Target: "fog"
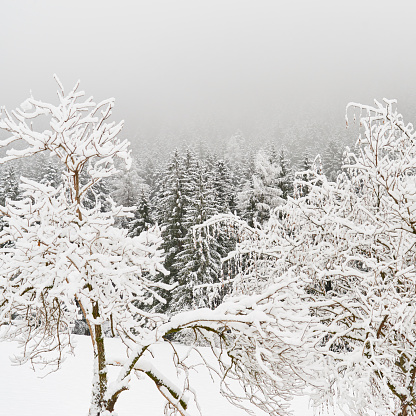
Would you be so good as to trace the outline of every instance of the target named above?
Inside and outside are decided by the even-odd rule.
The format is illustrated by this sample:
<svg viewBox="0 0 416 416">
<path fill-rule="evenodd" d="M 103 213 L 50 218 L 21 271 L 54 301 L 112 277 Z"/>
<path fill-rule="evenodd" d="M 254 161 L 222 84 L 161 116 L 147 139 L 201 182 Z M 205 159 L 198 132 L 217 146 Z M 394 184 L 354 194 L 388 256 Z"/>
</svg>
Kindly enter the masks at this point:
<svg viewBox="0 0 416 416">
<path fill-rule="evenodd" d="M 330 1 L 200 0 L 137 0 L 133 1 L 81 0 L 62 1 L 52 0 L 2 1 L 0 32 L 1 36 L 0 105 L 15 108 L 32 92 L 35 97 L 44 101 L 55 98 L 56 85 L 52 76 L 55 72 L 68 90 L 80 78 L 83 91 L 97 100 L 109 97 L 116 98 L 115 119 L 125 119 L 125 134 L 132 136 L 156 136 L 171 131 L 188 131 L 192 135 L 207 129 L 253 131 L 262 126 L 297 123 L 308 117 L 342 124 L 346 105 L 350 101 L 371 103 L 373 98 L 398 98 L 400 110 L 408 117 L 414 117 L 415 99 L 414 89 L 416 66 L 414 55 L 414 41 L 416 33 L 412 3 L 407 1 L 390 2 L 373 0 L 340 2 Z"/>
</svg>

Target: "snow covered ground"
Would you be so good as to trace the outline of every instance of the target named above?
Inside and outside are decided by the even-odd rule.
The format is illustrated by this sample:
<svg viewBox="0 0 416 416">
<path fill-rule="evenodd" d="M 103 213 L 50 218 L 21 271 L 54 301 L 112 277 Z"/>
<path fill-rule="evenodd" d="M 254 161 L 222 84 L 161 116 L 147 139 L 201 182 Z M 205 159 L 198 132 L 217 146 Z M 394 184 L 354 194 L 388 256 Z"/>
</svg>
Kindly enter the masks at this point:
<svg viewBox="0 0 416 416">
<path fill-rule="evenodd" d="M 16 353 L 16 344 L 4 342 L 0 342 L 0 385 L 2 414 L 10 416 L 71 416 L 86 415 L 89 407 L 92 357 L 88 337 L 76 336 L 77 344 L 75 351 L 75 356 L 69 356 L 60 370 L 43 378 L 39 378 L 29 365 L 19 366 L 12 365 L 9 358 Z M 164 399 L 149 379 L 139 380 L 133 379 L 131 389 L 121 395 L 116 409 L 119 416 L 163 416 Z M 197 392 L 203 416 L 244 416 L 246 412 L 233 406 L 218 393 L 218 385 L 212 382 L 207 373 L 202 370 L 192 378 L 192 384 Z M 293 401 L 294 416 L 308 416 L 313 414 L 313 410 L 309 408 L 307 398 L 299 398 Z M 116 353 L 121 348 L 116 339 L 108 339 L 108 346 L 112 353 Z M 169 361 L 167 357 L 165 362 L 158 362 L 159 368 L 164 370 L 169 367 Z M 193 416 L 200 413 L 194 408 L 189 411 Z M 256 416 L 266 416 L 263 412 L 256 410 Z"/>
</svg>

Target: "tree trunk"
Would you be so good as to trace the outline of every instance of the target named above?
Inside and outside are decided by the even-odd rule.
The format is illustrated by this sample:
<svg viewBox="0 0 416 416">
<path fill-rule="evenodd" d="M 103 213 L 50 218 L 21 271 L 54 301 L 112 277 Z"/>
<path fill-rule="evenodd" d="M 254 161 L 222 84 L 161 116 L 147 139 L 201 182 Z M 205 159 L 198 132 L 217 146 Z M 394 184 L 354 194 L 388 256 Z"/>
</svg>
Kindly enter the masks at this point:
<svg viewBox="0 0 416 416">
<path fill-rule="evenodd" d="M 103 331 L 101 325 L 92 325 L 94 332 L 94 369 L 91 404 L 89 416 L 98 416 L 103 415 L 107 408 L 107 402 L 105 398 L 108 386 L 106 361 L 104 341 Z M 93 316 L 95 319 L 99 317 L 99 312 L 98 303 L 95 303 L 93 307 Z"/>
</svg>

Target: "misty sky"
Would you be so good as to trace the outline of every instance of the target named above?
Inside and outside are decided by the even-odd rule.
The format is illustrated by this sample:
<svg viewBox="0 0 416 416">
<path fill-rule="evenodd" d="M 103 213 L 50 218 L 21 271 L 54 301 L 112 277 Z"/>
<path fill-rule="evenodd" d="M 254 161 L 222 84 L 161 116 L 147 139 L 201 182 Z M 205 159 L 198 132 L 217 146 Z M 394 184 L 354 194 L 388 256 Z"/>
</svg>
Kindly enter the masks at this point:
<svg viewBox="0 0 416 416">
<path fill-rule="evenodd" d="M 0 104 L 12 109 L 21 103 L 32 89 L 34 97 L 45 101 L 54 97 L 56 88 L 52 75 L 56 73 L 68 90 L 79 78 L 84 91 L 98 100 L 112 96 L 116 98 L 116 119 L 125 119 L 127 132 L 133 135 L 137 131 L 148 128 L 156 130 L 163 125 L 174 125 L 179 128 L 187 123 L 228 122 L 236 128 L 261 120 L 282 119 L 284 111 L 299 119 L 312 106 L 320 109 L 321 116 L 338 114 L 341 123 L 347 101 L 371 102 L 372 98 L 399 98 L 399 107 L 406 115 L 406 108 L 400 107 L 401 100 L 409 108 L 413 108 L 416 71 L 414 42 L 416 38 L 415 9 L 410 1 L 351 0 L 347 1 L 215 0 L 120 0 L 116 1 L 98 0 L 5 0 L 1 3 L 0 48 Z"/>
</svg>

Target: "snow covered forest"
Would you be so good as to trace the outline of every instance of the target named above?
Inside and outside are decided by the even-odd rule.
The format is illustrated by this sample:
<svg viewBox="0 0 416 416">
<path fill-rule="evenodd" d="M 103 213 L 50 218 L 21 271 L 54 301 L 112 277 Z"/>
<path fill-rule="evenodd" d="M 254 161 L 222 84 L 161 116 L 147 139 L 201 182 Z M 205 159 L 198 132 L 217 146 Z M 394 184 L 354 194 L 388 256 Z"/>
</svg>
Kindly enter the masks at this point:
<svg viewBox="0 0 416 416">
<path fill-rule="evenodd" d="M 162 293 L 167 302 L 162 308 L 164 312 L 172 313 L 203 307 L 213 307 L 221 302 L 227 291 L 223 283 L 229 270 L 222 261 L 236 246 L 239 236 L 232 232 L 225 231 L 211 237 L 203 233 L 196 242 L 194 227 L 220 214 L 231 214 L 244 221 L 251 227 L 260 228 L 267 222 L 275 209 L 285 204 L 288 198 L 294 196 L 294 180 L 301 178 L 307 180 L 311 168 L 318 159 L 325 176 L 333 181 L 341 171 L 345 147 L 340 138 L 329 141 L 321 157 L 315 149 L 288 149 L 272 143 L 263 147 L 253 147 L 238 132 L 227 140 L 223 149 L 213 150 L 204 142 L 186 144 L 169 152 L 148 152 L 144 149 L 132 154 L 132 163 L 129 170 L 122 166 L 116 174 L 93 184 L 86 193 L 82 201 L 83 208 L 91 209 L 98 207 L 101 212 L 108 212 L 111 208 L 111 199 L 117 204 L 132 209 L 130 216 L 115 219 L 117 226 L 126 230 L 128 236 L 134 237 L 157 226 L 160 230 L 163 241 L 161 246 L 165 253 L 164 266 L 170 273 L 166 276 L 162 274 L 158 277 L 166 283 L 181 283 L 175 290 Z M 17 201 L 24 199 L 24 187 L 21 182 L 21 176 L 55 188 L 62 184 L 62 162 L 48 154 L 41 153 L 28 159 L 19 159 L 0 165 L 0 204 L 4 206 L 7 199 Z M 88 327 L 77 321 L 75 333 L 88 332 Z M 87 183 L 88 177 L 85 168 L 81 173 L 80 184 Z"/>
<path fill-rule="evenodd" d="M 309 393 L 315 406 L 336 404 L 354 414 L 414 415 L 416 411 L 416 340 L 415 321 L 416 313 L 414 251 L 416 230 L 415 205 L 416 134 L 411 124 L 405 124 L 392 99 L 370 106 L 352 103 L 347 106 L 347 120 L 359 118 L 362 132 L 353 148 L 331 140 L 321 156 L 305 151 L 297 154 L 271 144 L 257 149 L 246 148 L 242 136 L 232 136 L 224 149 L 215 152 L 202 145 L 181 147 L 168 154 L 130 154 L 128 141 L 117 138 L 123 126 L 109 121 L 115 100 L 109 99 L 96 104 L 91 97 L 86 99 L 78 84 L 67 93 L 57 78 L 58 104 L 45 103 L 30 96 L 16 111 L 1 110 L 0 128 L 9 134 L 0 144 L 5 152 L 1 160 L 0 315 L 2 340 L 17 340 L 20 347 L 14 359 L 19 364 L 29 363 L 44 372 L 58 370 L 64 357 L 73 350 L 73 334 L 89 337 L 94 357 L 90 416 L 114 415 L 119 396 L 130 387 L 132 375 L 149 378 L 166 401 L 165 414 L 188 415 L 189 402 L 199 399 L 189 380 L 198 354 L 199 363 L 220 379 L 221 393 L 236 406 L 255 405 L 268 415 L 284 415 L 293 396 Z M 158 365 L 160 353 L 174 365 L 179 380 L 172 382 Z M 108 340 L 114 338 L 124 345 L 126 353 L 114 357 L 107 353 Z M 185 355 L 179 353 L 179 344 L 189 348 Z M 118 375 L 109 372 L 110 367 L 118 369 Z"/>
<path fill-rule="evenodd" d="M 416 34 L 414 2 L 306 0 L 119 0 L 21 0 L 2 3 L 0 94 L 0 416 L 316 416 L 416 416 L 416 103 L 414 41 Z"/>
</svg>

